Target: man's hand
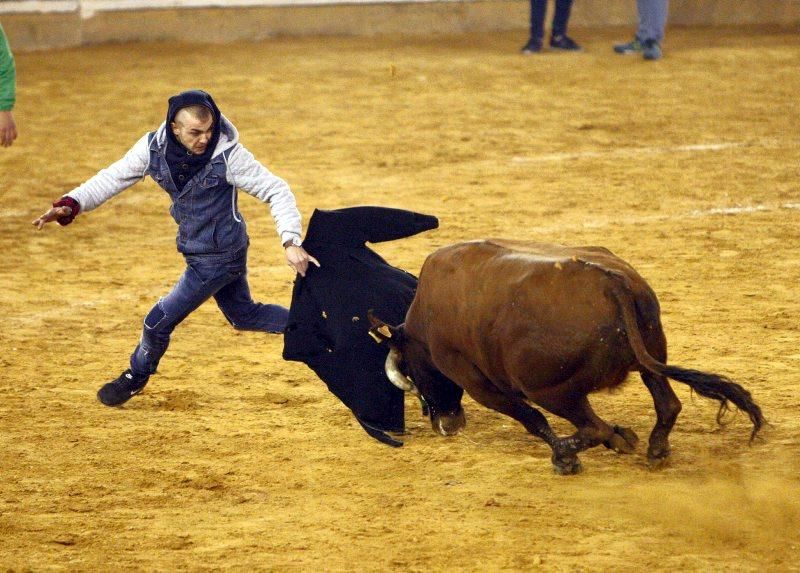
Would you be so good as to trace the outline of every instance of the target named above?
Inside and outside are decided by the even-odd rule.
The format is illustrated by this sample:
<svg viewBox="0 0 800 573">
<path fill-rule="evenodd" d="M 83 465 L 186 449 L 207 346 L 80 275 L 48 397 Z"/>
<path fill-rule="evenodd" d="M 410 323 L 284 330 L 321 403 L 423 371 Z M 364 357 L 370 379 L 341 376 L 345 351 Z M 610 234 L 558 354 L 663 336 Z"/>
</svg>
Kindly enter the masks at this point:
<svg viewBox="0 0 800 573">
<path fill-rule="evenodd" d="M 68 216 L 72 214 L 72 209 L 67 206 L 60 206 L 56 207 L 53 207 L 48 211 L 35 220 L 34 220 L 32 224 L 37 227 L 37 230 L 41 230 L 45 224 L 53 221 L 63 216 Z"/>
<path fill-rule="evenodd" d="M 285 253 L 288 264 L 299 274 L 304 277 L 310 261 L 311 262 L 320 268 L 319 262 L 314 257 L 310 255 L 300 246 L 289 245 L 285 247 Z"/>
<path fill-rule="evenodd" d="M 0 111 L 0 144 L 4 147 L 9 147 L 17 137 L 17 131 L 15 122 L 11 111 Z"/>
</svg>

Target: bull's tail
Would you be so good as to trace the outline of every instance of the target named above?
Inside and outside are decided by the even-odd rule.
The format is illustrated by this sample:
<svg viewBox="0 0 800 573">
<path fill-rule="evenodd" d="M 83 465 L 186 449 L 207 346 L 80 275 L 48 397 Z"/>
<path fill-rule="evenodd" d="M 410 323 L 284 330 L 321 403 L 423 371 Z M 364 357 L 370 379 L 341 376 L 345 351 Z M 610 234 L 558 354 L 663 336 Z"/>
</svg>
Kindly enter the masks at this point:
<svg viewBox="0 0 800 573">
<path fill-rule="evenodd" d="M 622 313 L 628 339 L 636 358 L 642 367 L 652 372 L 686 384 L 702 396 L 716 400 L 721 404 L 716 419 L 721 425 L 723 416 L 729 409 L 729 401 L 738 408 L 748 414 L 753 426 L 750 438 L 751 443 L 765 422 L 761 409 L 753 400 L 750 393 L 740 385 L 725 376 L 663 364 L 651 356 L 644 343 L 638 324 L 633 292 L 624 276 L 613 273 L 614 283 L 612 291 Z"/>
</svg>

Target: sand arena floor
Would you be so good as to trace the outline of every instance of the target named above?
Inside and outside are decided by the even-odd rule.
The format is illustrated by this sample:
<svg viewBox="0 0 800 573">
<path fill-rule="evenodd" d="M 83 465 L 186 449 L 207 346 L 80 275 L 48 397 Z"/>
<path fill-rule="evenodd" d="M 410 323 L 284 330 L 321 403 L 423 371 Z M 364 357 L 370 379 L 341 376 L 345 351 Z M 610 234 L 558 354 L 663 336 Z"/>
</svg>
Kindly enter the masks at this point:
<svg viewBox="0 0 800 573">
<path fill-rule="evenodd" d="M 583 54 L 521 57 L 518 33 L 434 38 L 306 39 L 226 46 L 180 45 L 114 45 L 18 55 L 18 142 L 0 153 L 2 327 L 0 335 L 0 568 L 7 570 L 531 571 L 800 571 L 800 298 L 800 118 L 800 35 L 795 31 L 673 30 L 664 60 L 655 64 L 612 55 L 609 44 L 630 31 L 575 32 L 587 50 Z M 145 132 L 161 123 L 168 95 L 194 86 L 210 90 L 256 156 L 291 183 L 305 218 L 315 209 L 367 204 L 404 207 L 440 216 L 440 230 L 376 248 L 391 262 L 415 273 L 433 248 L 461 240 L 493 236 L 606 246 L 632 263 L 659 293 L 672 364 L 728 374 L 750 389 L 771 423 L 755 446 L 748 447 L 749 424 L 741 414 L 722 429 L 715 424 L 716 405 L 673 383 L 685 406 L 672 435 L 673 464 L 657 473 L 647 470 L 644 447 L 625 457 L 600 448 L 583 453 L 580 477 L 554 476 L 548 448 L 511 420 L 466 400 L 468 429 L 452 440 L 436 436 L 409 397 L 406 447 L 394 451 L 367 438 L 346 410 L 303 365 L 281 361 L 281 337 L 233 331 L 210 302 L 177 328 L 169 351 L 145 392 L 121 409 L 104 408 L 94 399 L 98 386 L 124 369 L 146 312 L 182 272 L 166 195 L 148 179 L 68 227 L 35 232 L 30 223 L 55 198 L 119 157 Z M 289 304 L 292 279 L 266 208 L 242 193 L 240 203 L 251 231 L 250 281 L 257 299 Z M 592 399 L 601 417 L 634 428 L 645 440 L 655 419 L 650 397 L 636 376 L 621 391 Z M 550 416 L 559 433 L 572 427 Z"/>
</svg>

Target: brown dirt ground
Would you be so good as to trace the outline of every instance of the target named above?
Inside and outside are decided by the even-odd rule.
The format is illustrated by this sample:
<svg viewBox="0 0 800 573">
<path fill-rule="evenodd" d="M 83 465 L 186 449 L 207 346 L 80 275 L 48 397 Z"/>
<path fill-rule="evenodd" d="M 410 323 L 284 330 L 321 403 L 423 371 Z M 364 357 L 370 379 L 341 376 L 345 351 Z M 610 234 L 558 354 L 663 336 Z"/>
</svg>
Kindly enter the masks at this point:
<svg viewBox="0 0 800 573">
<path fill-rule="evenodd" d="M 488 34 L 438 38 L 288 39 L 237 45 L 114 45 L 18 55 L 19 141 L 0 153 L 2 352 L 0 356 L 0 568 L 15 570 L 533 571 L 800 571 L 800 377 L 800 253 L 800 119 L 800 34 L 792 30 L 671 30 L 663 62 L 613 56 L 609 44 L 630 31 L 575 32 L 587 49 L 580 55 L 519 56 L 520 34 Z M 715 405 L 674 384 L 685 406 L 672 435 L 673 464 L 658 472 L 648 471 L 644 449 L 623 457 L 599 447 L 582 455 L 585 472 L 573 478 L 553 475 L 547 447 L 511 420 L 466 400 L 468 429 L 451 440 L 435 435 L 409 398 L 406 446 L 396 451 L 367 439 L 346 410 L 303 365 L 281 361 L 281 337 L 232 331 L 212 303 L 204 306 L 179 327 L 158 375 L 141 395 L 119 410 L 102 407 L 94 398 L 98 386 L 124 369 L 146 312 L 182 272 L 166 195 L 148 179 L 68 227 L 35 232 L 29 223 L 55 198 L 122 155 L 141 134 L 160 123 L 168 95 L 191 86 L 208 89 L 241 131 L 243 143 L 294 187 L 302 212 L 359 204 L 396 205 L 440 216 L 440 230 L 377 248 L 393 263 L 415 273 L 433 248 L 461 240 L 494 236 L 607 246 L 632 263 L 659 293 L 673 363 L 728 374 L 750 389 L 771 423 L 755 446 L 748 447 L 749 424 L 741 414 L 720 429 Z M 258 299 L 289 304 L 291 279 L 266 208 L 244 194 L 240 203 L 252 232 L 250 283 Z M 601 416 L 647 435 L 655 419 L 650 397 L 634 377 L 621 391 L 592 400 Z M 571 430 L 565 422 L 552 420 L 562 434 Z"/>
</svg>

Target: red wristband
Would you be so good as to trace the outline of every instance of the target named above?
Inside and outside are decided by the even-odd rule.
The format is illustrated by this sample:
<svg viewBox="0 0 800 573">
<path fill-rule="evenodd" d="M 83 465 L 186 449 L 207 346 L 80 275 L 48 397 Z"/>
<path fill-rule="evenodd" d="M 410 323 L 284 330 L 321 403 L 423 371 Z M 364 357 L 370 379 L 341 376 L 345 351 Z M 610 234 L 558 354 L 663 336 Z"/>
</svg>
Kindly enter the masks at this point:
<svg viewBox="0 0 800 573">
<path fill-rule="evenodd" d="M 66 206 L 71 208 L 71 214 L 59 217 L 57 219 L 58 225 L 65 226 L 71 223 L 78 214 L 80 210 L 80 205 L 73 197 L 65 196 L 58 201 L 53 203 L 53 207 L 59 207 Z"/>
</svg>

